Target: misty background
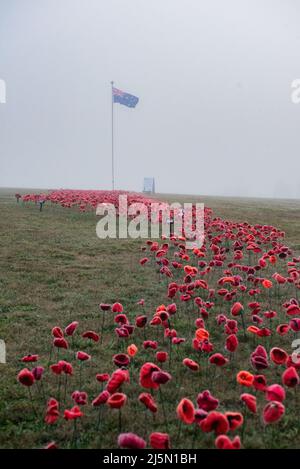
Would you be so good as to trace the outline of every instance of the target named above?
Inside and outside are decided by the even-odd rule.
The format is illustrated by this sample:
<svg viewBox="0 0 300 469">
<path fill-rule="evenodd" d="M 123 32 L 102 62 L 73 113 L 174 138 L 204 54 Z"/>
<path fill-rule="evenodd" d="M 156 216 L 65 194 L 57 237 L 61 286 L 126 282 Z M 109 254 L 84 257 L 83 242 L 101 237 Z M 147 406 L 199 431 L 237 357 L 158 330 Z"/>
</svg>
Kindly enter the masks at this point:
<svg viewBox="0 0 300 469">
<path fill-rule="evenodd" d="M 111 189 L 111 79 L 115 86 L 141 98 L 135 110 L 115 103 L 115 188 L 142 191 L 144 176 L 155 176 L 156 192 L 267 197 L 300 197 L 300 161 L 299 142 L 300 106 L 291 102 L 291 82 L 300 76 L 300 2 L 296 0 L 13 0 L 0 0 L 0 78 L 5 80 L 7 89 L 6 104 L 0 104 L 0 186 L 23 187 Z"/>
</svg>

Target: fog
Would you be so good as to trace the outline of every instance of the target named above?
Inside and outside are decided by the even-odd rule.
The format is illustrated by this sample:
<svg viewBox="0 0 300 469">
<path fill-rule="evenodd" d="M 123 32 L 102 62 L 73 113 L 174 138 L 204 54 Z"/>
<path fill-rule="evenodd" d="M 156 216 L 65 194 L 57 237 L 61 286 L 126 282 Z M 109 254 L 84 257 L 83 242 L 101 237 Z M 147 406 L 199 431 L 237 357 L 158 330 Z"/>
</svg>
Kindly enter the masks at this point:
<svg viewBox="0 0 300 469">
<path fill-rule="evenodd" d="M 300 106 L 291 101 L 291 82 L 300 76 L 300 2 L 295 0 L 31 0 L 0 0 L 0 78 L 6 82 L 6 104 L 0 104 L 0 186 L 25 187 L 111 189 L 111 79 L 120 90 L 139 96 L 139 104 L 133 109 L 118 104 L 114 105 L 115 127 L 115 180 L 117 189 L 142 190 L 144 176 L 154 176 L 157 192 L 268 197 L 300 197 L 300 161 L 299 140 Z"/>
</svg>

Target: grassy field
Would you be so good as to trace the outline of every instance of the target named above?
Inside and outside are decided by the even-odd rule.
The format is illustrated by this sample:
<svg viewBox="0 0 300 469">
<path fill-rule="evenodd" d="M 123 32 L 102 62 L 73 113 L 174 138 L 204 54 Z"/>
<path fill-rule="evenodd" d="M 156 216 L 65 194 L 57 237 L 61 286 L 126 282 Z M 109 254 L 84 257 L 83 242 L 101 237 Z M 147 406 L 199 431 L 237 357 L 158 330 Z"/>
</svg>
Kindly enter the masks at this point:
<svg viewBox="0 0 300 469">
<path fill-rule="evenodd" d="M 52 327 L 56 325 L 64 327 L 71 321 L 79 320 L 81 331 L 92 329 L 99 331 L 101 320 L 98 303 L 119 301 L 123 303 L 129 318 L 134 318 L 142 309 L 136 303 L 141 298 L 145 299 L 147 313 L 152 314 L 157 306 L 166 301 L 165 284 L 158 282 L 155 269 L 141 268 L 138 261 L 142 257 L 140 240 L 109 240 L 101 241 L 95 236 L 96 216 L 91 213 L 81 214 L 75 211 L 46 205 L 41 214 L 34 204 L 17 204 L 14 197 L 15 189 L 1 189 L 0 194 L 0 338 L 5 340 L 7 348 L 7 364 L 0 364 L 0 448 L 22 448 L 41 447 L 51 440 L 57 441 L 61 447 L 69 447 L 72 428 L 69 422 L 61 421 L 60 425 L 49 428 L 43 423 L 44 409 L 43 401 L 34 395 L 37 419 L 34 415 L 25 389 L 16 382 L 16 375 L 21 368 L 20 357 L 30 353 L 38 353 L 42 358 L 42 365 L 47 366 Z M 156 196 L 167 201 L 201 201 L 214 210 L 215 215 L 228 219 L 253 223 L 271 224 L 286 231 L 286 243 L 300 253 L 300 201 L 164 195 Z M 187 396 L 194 400 L 198 392 L 211 386 L 211 378 L 200 374 L 193 375 L 180 367 L 175 381 L 164 388 L 167 412 L 174 414 L 169 429 L 175 447 L 185 447 L 190 444 L 192 428 L 185 428 L 178 442 L 174 441 L 177 430 L 177 421 L 174 406 L 180 397 Z M 296 414 L 289 410 L 286 419 L 279 424 L 279 431 L 275 434 L 268 430 L 263 434 L 259 422 L 248 424 L 243 438 L 246 447 L 300 447 L 299 405 Z M 77 350 L 84 349 L 94 356 L 84 373 L 84 388 L 92 398 L 99 392 L 99 383 L 86 378 L 99 372 L 111 372 L 114 368 L 111 358 L 112 354 L 122 350 L 111 340 L 112 320 L 106 323 L 104 345 L 88 345 L 77 335 L 75 346 Z M 105 420 L 99 432 L 95 430 L 95 414 L 90 409 L 80 426 L 80 447 L 115 447 L 117 434 L 117 416 L 112 412 Z M 249 343 L 244 343 L 238 361 L 228 372 L 225 385 L 220 377 L 212 389 L 215 395 L 221 394 L 223 408 L 230 408 L 237 394 L 234 371 L 248 367 Z M 129 402 L 123 414 L 123 429 L 144 436 L 147 431 L 147 417 L 137 401 L 137 387 L 131 386 L 128 394 Z M 208 435 L 198 435 L 195 447 L 213 447 L 213 439 Z M 141 364 L 146 360 L 147 352 L 141 350 L 134 363 L 132 374 L 135 379 Z M 45 376 L 45 386 L 49 394 L 56 392 L 56 382 Z M 180 330 L 186 329 L 187 319 L 182 313 L 176 327 Z M 159 431 L 164 431 L 163 422 L 158 418 L 150 424 Z M 143 338 L 139 330 L 134 340 L 140 348 Z M 179 363 L 185 355 L 185 345 L 177 358 Z M 69 390 L 78 389 L 75 376 Z M 221 339 L 216 331 L 215 343 Z M 285 347 L 290 350 L 290 343 L 288 338 Z"/>
</svg>

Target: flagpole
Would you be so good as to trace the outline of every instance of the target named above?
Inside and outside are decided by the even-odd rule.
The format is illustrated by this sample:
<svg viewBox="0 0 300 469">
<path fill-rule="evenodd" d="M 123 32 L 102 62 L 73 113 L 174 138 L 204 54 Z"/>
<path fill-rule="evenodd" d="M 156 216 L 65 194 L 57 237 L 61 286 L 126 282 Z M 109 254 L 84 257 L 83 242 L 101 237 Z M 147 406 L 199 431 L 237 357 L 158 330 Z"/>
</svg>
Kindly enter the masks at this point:
<svg viewBox="0 0 300 469">
<path fill-rule="evenodd" d="M 114 107 L 113 92 L 113 86 L 114 82 L 112 80 L 111 82 L 111 161 L 112 181 L 112 190 L 114 190 L 115 181 L 114 180 L 114 116 L 113 111 Z"/>
</svg>

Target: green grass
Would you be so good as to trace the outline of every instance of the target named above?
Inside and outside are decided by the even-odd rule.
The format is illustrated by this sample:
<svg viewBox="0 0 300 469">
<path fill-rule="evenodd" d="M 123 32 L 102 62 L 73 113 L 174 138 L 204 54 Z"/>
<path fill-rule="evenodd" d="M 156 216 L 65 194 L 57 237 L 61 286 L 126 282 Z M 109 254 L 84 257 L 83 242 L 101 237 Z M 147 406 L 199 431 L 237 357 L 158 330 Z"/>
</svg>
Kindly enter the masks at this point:
<svg viewBox="0 0 300 469">
<path fill-rule="evenodd" d="M 44 402 L 35 392 L 34 396 L 38 419 L 34 415 L 25 389 L 17 383 L 16 376 L 22 365 L 19 358 L 30 353 L 40 354 L 42 365 L 47 366 L 52 326 L 65 327 L 70 321 L 79 320 L 81 332 L 90 329 L 99 331 L 101 320 L 98 306 L 100 302 L 121 301 L 129 318 L 133 319 L 142 309 L 135 303 L 141 298 L 145 298 L 147 315 L 152 315 L 158 305 L 166 301 L 166 283 L 159 283 L 155 269 L 148 266 L 142 269 L 138 262 L 141 257 L 141 240 L 100 240 L 95 236 L 96 216 L 92 213 L 81 214 L 73 210 L 46 206 L 41 214 L 34 204 L 17 204 L 13 196 L 16 190 L 2 189 L 0 194 L 1 221 L 0 230 L 0 338 L 5 340 L 7 348 L 7 364 L 0 364 L 0 448 L 41 447 L 51 440 L 56 440 L 61 447 L 70 447 L 72 424 L 61 419 L 59 425 L 48 427 L 43 423 Z M 174 357 L 172 371 L 175 379 L 164 388 L 166 410 L 171 417 L 169 428 L 174 447 L 189 447 L 192 437 L 192 428 L 182 428 L 180 441 L 176 443 L 177 425 L 175 408 L 181 397 L 186 396 L 195 401 L 198 392 L 210 388 L 221 401 L 221 410 L 237 410 L 237 397 L 240 392 L 235 383 L 235 372 L 241 369 L 250 369 L 248 363 L 249 351 L 253 349 L 253 344 L 241 338 L 241 349 L 236 362 L 213 383 L 211 376 L 206 377 L 204 371 L 194 375 L 180 365 L 183 357 L 188 356 L 199 361 L 199 357 L 191 351 L 189 339 L 180 349 L 178 357 Z M 299 252 L 300 201 L 177 196 L 173 195 L 157 195 L 161 200 L 202 201 L 214 210 L 215 215 L 228 219 L 253 223 L 271 224 L 286 231 L 286 243 Z M 286 418 L 278 424 L 276 434 L 268 428 L 264 434 L 258 417 L 247 425 L 244 440 L 246 447 L 297 447 L 300 443 L 299 408 L 293 410 L 294 394 L 288 390 Z M 138 370 L 144 361 L 154 361 L 154 355 L 141 349 L 143 335 L 138 331 L 130 342 L 135 342 L 140 350 L 134 361 L 132 384 L 123 390 L 129 395 L 123 414 L 123 430 L 135 432 L 142 436 L 149 435 L 148 428 L 165 431 L 161 413 L 152 421 L 152 416 L 146 416 L 137 400 L 140 389 L 137 382 Z M 78 336 L 75 343 L 76 350 L 83 349 L 91 353 L 93 358 L 84 369 L 84 388 L 89 394 L 89 402 L 99 393 L 99 384 L 90 378 L 98 372 L 111 372 L 114 368 L 111 357 L 114 353 L 126 350 L 126 343 L 112 340 L 113 323 L 110 317 L 106 324 L 104 345 L 88 345 Z M 117 435 L 117 413 L 108 411 L 100 431 L 95 430 L 96 413 L 89 407 L 80 425 L 80 447 L 115 447 Z M 192 313 L 182 307 L 176 325 L 180 335 L 191 337 L 193 332 L 188 318 Z M 198 433 L 195 447 L 213 447 L 213 436 Z M 55 379 L 47 372 L 44 385 L 48 395 L 55 395 L 57 388 Z M 223 351 L 223 335 L 216 329 L 214 337 L 217 351 Z M 291 352 L 291 336 L 278 343 Z M 78 388 L 76 373 L 70 385 L 70 391 Z M 160 349 L 168 349 L 159 332 Z M 74 362 L 72 352 L 67 350 L 64 357 Z M 214 320 L 210 319 L 209 325 L 213 329 Z M 65 407 L 72 407 L 70 399 Z"/>
</svg>

